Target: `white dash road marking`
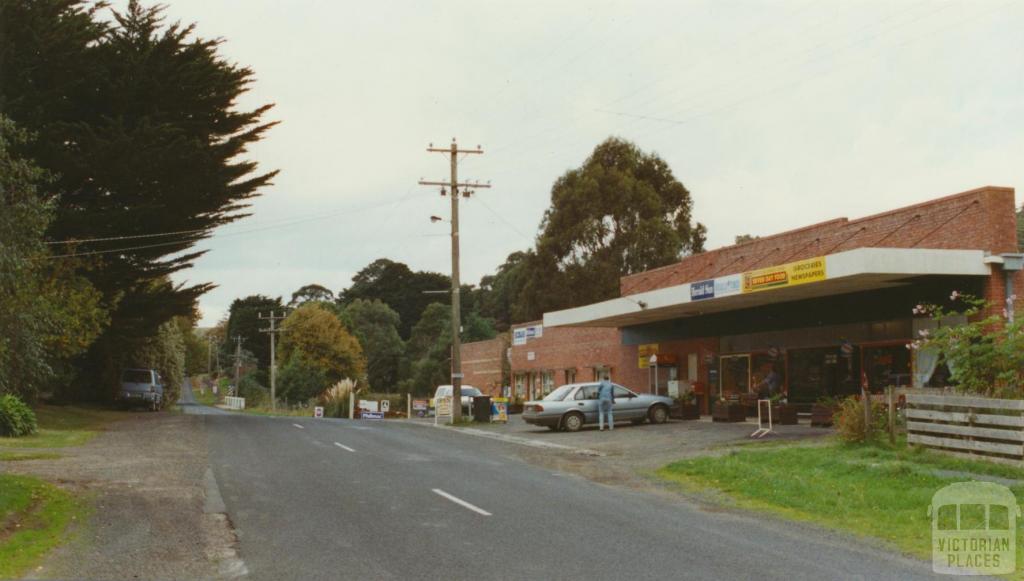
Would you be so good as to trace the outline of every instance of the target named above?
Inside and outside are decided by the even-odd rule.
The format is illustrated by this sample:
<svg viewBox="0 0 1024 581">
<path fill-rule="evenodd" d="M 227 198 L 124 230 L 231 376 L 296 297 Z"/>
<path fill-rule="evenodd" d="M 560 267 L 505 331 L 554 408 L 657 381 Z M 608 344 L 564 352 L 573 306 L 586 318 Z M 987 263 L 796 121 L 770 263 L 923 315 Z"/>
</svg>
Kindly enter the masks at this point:
<svg viewBox="0 0 1024 581">
<path fill-rule="evenodd" d="M 334 445 L 347 451 L 352 452 L 356 452 L 353 448 L 346 446 L 335 441 Z"/>
<path fill-rule="evenodd" d="M 303 426 L 299 424 L 293 423 L 292 425 L 297 428 L 300 429 L 304 429 L 304 426 Z"/>
<path fill-rule="evenodd" d="M 468 509 L 485 516 L 492 516 L 492 514 L 474 505 L 456 497 L 442 490 L 434 488 L 432 492 Z"/>
</svg>

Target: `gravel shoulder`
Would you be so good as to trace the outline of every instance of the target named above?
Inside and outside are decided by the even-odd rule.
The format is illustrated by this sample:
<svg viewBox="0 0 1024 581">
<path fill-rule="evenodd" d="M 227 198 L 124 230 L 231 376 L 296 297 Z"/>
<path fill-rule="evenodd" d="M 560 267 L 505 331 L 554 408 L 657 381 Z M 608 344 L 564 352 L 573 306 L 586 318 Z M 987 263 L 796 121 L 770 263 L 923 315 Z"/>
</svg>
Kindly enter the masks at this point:
<svg viewBox="0 0 1024 581">
<path fill-rule="evenodd" d="M 165 412 L 128 414 L 84 446 L 59 449 L 61 458 L 0 463 L 6 472 L 34 475 L 53 482 L 93 505 L 90 517 L 69 531 L 70 542 L 52 551 L 29 578 L 146 579 L 223 579 L 231 571 L 234 540 L 229 521 L 221 514 L 206 510 L 208 461 L 204 417 Z"/>
</svg>

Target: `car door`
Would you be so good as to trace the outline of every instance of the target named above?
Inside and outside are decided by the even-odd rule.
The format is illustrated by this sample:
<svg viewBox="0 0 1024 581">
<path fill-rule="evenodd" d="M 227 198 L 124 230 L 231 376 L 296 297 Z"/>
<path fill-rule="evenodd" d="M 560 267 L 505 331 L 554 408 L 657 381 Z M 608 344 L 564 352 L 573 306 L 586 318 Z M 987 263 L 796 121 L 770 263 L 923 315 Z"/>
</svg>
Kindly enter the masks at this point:
<svg viewBox="0 0 1024 581">
<path fill-rule="evenodd" d="M 588 384 L 580 387 L 576 392 L 573 400 L 576 405 L 572 406 L 578 411 L 583 412 L 585 419 L 585 423 L 593 423 L 597 422 L 598 384 Z"/>
<path fill-rule="evenodd" d="M 614 413 L 617 419 L 630 420 L 639 418 L 643 418 L 646 412 L 643 401 L 634 393 L 620 385 L 614 384 L 614 390 L 615 398 Z"/>
</svg>

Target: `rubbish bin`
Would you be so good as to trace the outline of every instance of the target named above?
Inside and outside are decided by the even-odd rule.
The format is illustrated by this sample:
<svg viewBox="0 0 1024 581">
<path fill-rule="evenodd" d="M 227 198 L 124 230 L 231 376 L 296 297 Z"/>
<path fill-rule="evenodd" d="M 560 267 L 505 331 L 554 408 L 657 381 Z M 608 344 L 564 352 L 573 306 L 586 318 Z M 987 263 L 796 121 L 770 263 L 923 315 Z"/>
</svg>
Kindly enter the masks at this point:
<svg viewBox="0 0 1024 581">
<path fill-rule="evenodd" d="M 482 395 L 473 397 L 472 415 L 475 422 L 490 422 L 491 405 L 490 404 L 491 396 Z"/>
</svg>

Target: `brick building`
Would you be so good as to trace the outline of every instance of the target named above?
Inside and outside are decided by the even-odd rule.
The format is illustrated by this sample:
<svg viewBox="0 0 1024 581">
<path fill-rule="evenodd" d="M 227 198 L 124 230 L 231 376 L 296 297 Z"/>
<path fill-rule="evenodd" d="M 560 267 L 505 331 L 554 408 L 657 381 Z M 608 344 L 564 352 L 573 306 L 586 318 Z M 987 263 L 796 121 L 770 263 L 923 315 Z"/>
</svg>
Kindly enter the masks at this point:
<svg viewBox="0 0 1024 581">
<path fill-rule="evenodd" d="M 841 218 L 688 257 L 676 264 L 620 279 L 621 298 L 546 314 L 543 321 L 514 327 L 510 358 L 516 393 L 538 395 L 571 380 L 592 380 L 598 370 L 609 369 L 614 380 L 636 390 L 672 394 L 693 389 L 705 409 L 714 397 L 753 393 L 772 369 L 778 377 L 791 402 L 809 404 L 821 396 L 854 393 L 865 380 L 874 391 L 890 384 L 933 385 L 942 382 L 946 373 L 928 353 L 911 352 L 904 346 L 933 321 L 912 315 L 913 305 L 922 302 L 946 303 L 952 290 L 984 296 L 999 313 L 1024 282 L 1017 245 L 1014 190 L 1001 187 L 986 187 L 855 220 Z M 649 367 L 649 355 L 657 355 L 657 367 Z"/>
<path fill-rule="evenodd" d="M 506 335 L 500 335 L 496 338 L 490 340 L 461 344 L 463 383 L 477 387 L 486 395 L 497 396 L 502 395 L 502 386 L 505 385 L 503 360 L 507 357 L 506 352 L 508 345 L 508 339 Z"/>
</svg>

